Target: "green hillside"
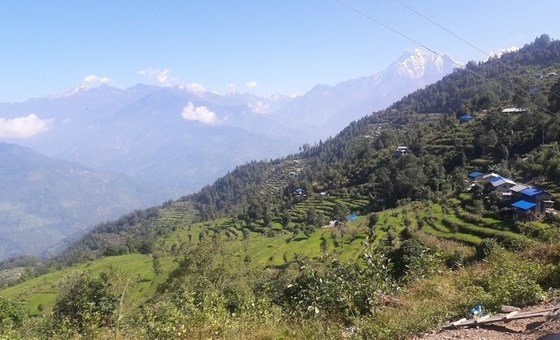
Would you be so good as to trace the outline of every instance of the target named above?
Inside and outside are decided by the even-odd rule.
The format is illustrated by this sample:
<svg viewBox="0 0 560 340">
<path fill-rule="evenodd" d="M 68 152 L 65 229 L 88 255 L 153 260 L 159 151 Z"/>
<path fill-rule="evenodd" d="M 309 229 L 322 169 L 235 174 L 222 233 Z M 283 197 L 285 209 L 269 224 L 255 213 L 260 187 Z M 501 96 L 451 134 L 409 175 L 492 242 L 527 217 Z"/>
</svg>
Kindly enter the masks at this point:
<svg viewBox="0 0 560 340">
<path fill-rule="evenodd" d="M 492 172 L 557 194 L 560 186 L 560 79 L 531 77 L 536 72 L 560 71 L 560 42 L 542 36 L 519 51 L 500 57 L 509 69 L 492 59 L 485 63 L 470 64 L 439 82 L 413 93 L 387 109 L 352 123 L 337 136 L 314 146 L 304 145 L 300 154 L 268 162 L 252 162 L 239 167 L 197 193 L 99 225 L 57 258 L 21 271 L 30 276 L 42 274 L 1 291 L 0 320 L 7 320 L 1 331 L 17 337 L 160 338 L 327 338 L 354 337 L 388 339 L 403 338 L 435 328 L 448 319 L 465 315 L 476 304 L 482 304 L 487 311 L 497 311 L 502 304 L 526 306 L 557 294 L 560 287 L 560 219 L 552 213 L 537 219 L 511 210 L 511 202 L 487 185 L 467 183 L 467 174 L 473 170 Z M 8 300 L 23 303 L 31 315 L 44 314 L 45 318 L 21 317 L 22 309 Z M 501 112 L 504 107 L 524 106 L 525 113 Z M 465 124 L 457 118 L 468 112 L 475 119 Z M 538 95 L 523 95 L 538 85 Z M 560 208 L 555 195 L 551 207 Z"/>
<path fill-rule="evenodd" d="M 51 159 L 26 148 L 12 144 L 0 143 L 0 162 L 2 166 L 0 170 L 0 204 L 0 260 L 17 255 L 51 256 L 58 253 L 84 234 L 90 226 L 103 220 L 115 218 L 131 209 L 145 207 L 153 204 L 170 192 L 164 189 L 139 183 L 123 175 L 101 172 L 84 167 L 74 163 Z"/>
</svg>

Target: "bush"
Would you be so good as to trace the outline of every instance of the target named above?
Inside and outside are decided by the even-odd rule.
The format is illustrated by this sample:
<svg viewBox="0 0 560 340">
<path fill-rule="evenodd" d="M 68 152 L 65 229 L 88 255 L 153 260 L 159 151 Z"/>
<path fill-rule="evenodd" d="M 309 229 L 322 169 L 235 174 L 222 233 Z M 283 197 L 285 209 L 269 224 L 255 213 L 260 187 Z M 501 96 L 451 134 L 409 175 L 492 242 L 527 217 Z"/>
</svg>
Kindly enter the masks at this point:
<svg viewBox="0 0 560 340">
<path fill-rule="evenodd" d="M 535 262 L 531 262 L 520 259 L 498 247 L 492 251 L 488 258 L 491 263 L 491 271 L 487 283 L 487 289 L 489 296 L 488 307 L 497 308 L 503 304 L 509 304 L 521 306 L 533 304 L 537 303 L 545 297 L 544 292 L 537 282 L 543 271 L 542 265 Z"/>
<path fill-rule="evenodd" d="M 114 272 L 103 272 L 98 275 L 88 272 L 77 272 L 65 277 L 60 285 L 60 293 L 53 309 L 53 318 L 60 324 L 65 324 L 82 331 L 86 328 L 92 326 L 107 326 L 111 325 L 114 319 L 114 314 L 118 304 L 118 296 L 115 290 L 116 281 L 118 281 Z"/>
<path fill-rule="evenodd" d="M 497 241 L 495 239 L 491 238 L 487 238 L 482 240 L 480 244 L 476 246 L 476 257 L 479 259 L 483 259 L 487 257 L 498 245 Z"/>
<path fill-rule="evenodd" d="M 3 298 L 0 298 L 0 334 L 10 329 L 14 326 L 19 326 L 27 315 L 25 309 L 20 305 L 16 303 L 7 300 Z"/>
</svg>

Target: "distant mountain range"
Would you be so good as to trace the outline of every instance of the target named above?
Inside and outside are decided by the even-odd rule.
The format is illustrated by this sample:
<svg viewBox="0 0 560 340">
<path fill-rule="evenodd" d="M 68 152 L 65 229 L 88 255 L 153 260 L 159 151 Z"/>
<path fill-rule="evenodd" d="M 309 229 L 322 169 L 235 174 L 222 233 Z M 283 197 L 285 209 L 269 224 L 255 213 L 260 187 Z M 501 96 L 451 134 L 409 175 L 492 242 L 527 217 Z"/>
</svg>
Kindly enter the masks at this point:
<svg viewBox="0 0 560 340">
<path fill-rule="evenodd" d="M 17 143 L 35 150 L 41 154 L 13 145 L 2 144 L 0 171 L 0 258 L 17 253 L 41 254 L 55 244 L 98 222 L 136 208 L 196 191 L 241 164 L 256 159 L 270 159 L 296 152 L 299 145 L 325 139 L 336 133 L 350 122 L 389 105 L 406 94 L 438 80 L 453 70 L 454 64 L 443 58 L 418 50 L 404 54 L 385 70 L 375 75 L 344 81 L 334 86 L 318 85 L 302 96 L 294 97 L 279 95 L 262 97 L 249 93 L 231 92 L 223 95 L 187 86 L 163 87 L 140 84 L 123 90 L 105 85 L 93 87 L 86 83 L 60 94 L 21 102 L 0 104 L 0 140 Z M 51 158 L 72 162 L 55 161 Z"/>
<path fill-rule="evenodd" d="M 41 256 L 60 251 L 94 224 L 108 219 L 115 218 L 133 209 L 141 208 L 161 202 L 167 193 L 152 185 L 141 184 L 124 175 L 116 175 L 95 170 L 70 162 L 54 160 L 26 148 L 12 144 L 0 143 L 0 260 L 12 255 L 25 254 Z"/>
<path fill-rule="evenodd" d="M 304 95 L 293 100 L 277 109 L 274 113 L 277 117 L 290 126 L 302 123 L 313 127 L 313 131 L 318 131 L 321 138 L 336 133 L 352 121 L 388 106 L 405 95 L 439 80 L 444 76 L 452 72 L 458 66 L 447 59 L 418 49 L 411 52 L 406 52 L 396 61 L 383 71 L 374 75 L 344 81 L 334 86 L 324 85 L 317 85 Z"/>
<path fill-rule="evenodd" d="M 49 156 L 76 162 L 99 169 L 125 173 L 143 181 L 179 189 L 180 194 L 195 191 L 240 164 L 255 159 L 272 158 L 295 152 L 299 145 L 327 138 L 352 121 L 390 104 L 404 95 L 440 79 L 453 70 L 454 64 L 443 58 L 420 50 L 406 53 L 384 71 L 375 75 L 344 81 L 334 86 L 318 85 L 305 94 L 294 98 L 280 95 L 261 97 L 248 93 L 230 93 L 222 95 L 187 86 L 163 87 L 139 85 L 123 90 L 104 85 L 94 88 L 83 85 L 59 95 L 36 99 L 14 104 L 0 104 L 0 112 L 6 120 L 25 119 L 38 130 L 36 135 L 25 139 L 10 139 Z M 2 124 L 0 120 L 0 139 L 2 139 Z"/>
</svg>

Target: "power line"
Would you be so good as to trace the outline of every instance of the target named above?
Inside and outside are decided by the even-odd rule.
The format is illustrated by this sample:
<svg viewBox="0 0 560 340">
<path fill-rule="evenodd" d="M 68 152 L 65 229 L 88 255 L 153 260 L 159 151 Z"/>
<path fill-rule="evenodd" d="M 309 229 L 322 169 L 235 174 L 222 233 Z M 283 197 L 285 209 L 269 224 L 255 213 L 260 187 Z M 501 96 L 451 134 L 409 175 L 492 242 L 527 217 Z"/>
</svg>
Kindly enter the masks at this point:
<svg viewBox="0 0 560 340">
<path fill-rule="evenodd" d="M 454 64 L 460 67 L 464 66 L 463 65 L 455 61 L 446 55 L 438 52 L 424 44 L 413 38 L 405 34 L 360 10 L 350 5 L 342 0 L 334 0 L 361 16 L 382 26 L 396 34 L 418 45 L 440 57 L 445 59 Z M 470 69 L 467 66 L 463 69 L 481 78 L 482 79 L 492 83 L 503 90 L 504 90 L 515 96 L 518 94 L 511 90 L 496 82 L 489 79 L 483 75 Z M 533 103 L 536 107 L 551 114 L 555 114 L 554 113 L 545 108 Z"/>
<path fill-rule="evenodd" d="M 493 58 L 494 56 L 475 45 L 459 35 L 440 24 L 434 20 L 428 17 L 400 0 L 393 0 L 396 2 L 426 20 L 465 43 L 485 55 L 489 58 Z M 497 57 L 493 60 L 503 66 L 513 71 L 513 67 L 503 62 Z M 532 95 L 522 87 L 518 87 L 518 89 L 525 93 L 529 98 Z M 560 99 L 560 95 L 559 95 L 552 91 L 545 91 L 552 94 Z"/>
</svg>

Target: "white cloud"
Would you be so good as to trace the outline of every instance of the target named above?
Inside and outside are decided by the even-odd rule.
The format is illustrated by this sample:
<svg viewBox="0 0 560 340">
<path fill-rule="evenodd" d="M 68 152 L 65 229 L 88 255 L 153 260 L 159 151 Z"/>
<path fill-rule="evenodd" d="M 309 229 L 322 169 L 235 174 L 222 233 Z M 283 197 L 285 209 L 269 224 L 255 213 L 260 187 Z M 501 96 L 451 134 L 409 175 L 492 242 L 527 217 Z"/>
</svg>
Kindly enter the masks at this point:
<svg viewBox="0 0 560 340">
<path fill-rule="evenodd" d="M 51 127 L 51 120 L 41 120 L 36 114 L 29 114 L 28 116 L 15 118 L 12 119 L 0 118 L 0 138 L 9 139 L 24 139 L 29 138 L 46 131 Z"/>
<path fill-rule="evenodd" d="M 84 76 L 83 83 L 91 84 L 95 84 L 99 83 L 103 84 L 111 82 L 111 79 L 105 76 L 99 76 L 91 74 L 85 77 Z"/>
<path fill-rule="evenodd" d="M 172 86 L 181 85 L 179 79 L 171 76 L 170 74 L 171 70 L 167 68 L 165 69 L 161 69 L 150 68 L 138 71 L 138 75 L 145 76 L 152 78 L 157 81 L 160 85 L 165 86 Z"/>
<path fill-rule="evenodd" d="M 195 107 L 193 103 L 189 102 L 187 106 L 183 108 L 181 115 L 183 119 L 190 121 L 198 121 L 207 124 L 214 124 L 218 122 L 216 114 L 204 106 Z"/>
<path fill-rule="evenodd" d="M 171 76 L 171 70 L 167 68 L 163 69 L 150 68 L 146 69 L 140 70 L 138 72 L 139 75 L 148 77 L 153 79 L 158 82 L 158 84 L 162 86 L 169 87 L 178 86 L 180 89 L 185 90 L 197 95 L 206 93 L 207 89 L 202 85 L 198 83 L 186 83 L 177 77 Z"/>
<path fill-rule="evenodd" d="M 252 112 L 258 114 L 262 114 L 267 113 L 270 108 L 270 105 L 266 103 L 259 101 L 260 102 L 253 103 L 249 103 L 248 106 Z"/>
<path fill-rule="evenodd" d="M 198 83 L 192 83 L 188 84 L 182 84 L 178 86 L 182 89 L 185 89 L 190 92 L 196 94 L 203 94 L 207 92 L 206 88 L 202 85 Z"/>
<path fill-rule="evenodd" d="M 250 81 L 245 84 L 246 87 L 252 89 L 256 88 L 258 85 L 259 84 L 255 81 Z"/>
<path fill-rule="evenodd" d="M 227 93 L 230 94 L 236 93 L 236 85 L 234 84 L 228 84 L 227 87 Z"/>
</svg>

